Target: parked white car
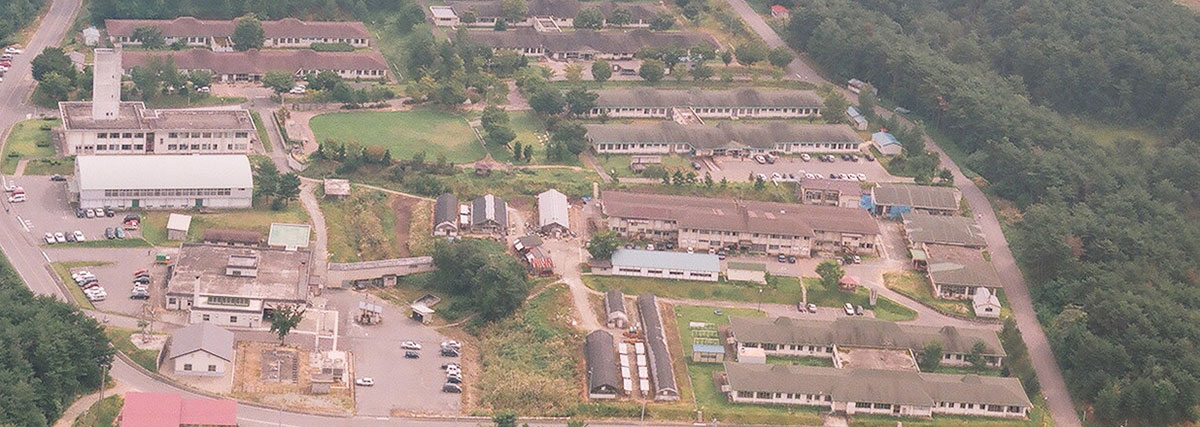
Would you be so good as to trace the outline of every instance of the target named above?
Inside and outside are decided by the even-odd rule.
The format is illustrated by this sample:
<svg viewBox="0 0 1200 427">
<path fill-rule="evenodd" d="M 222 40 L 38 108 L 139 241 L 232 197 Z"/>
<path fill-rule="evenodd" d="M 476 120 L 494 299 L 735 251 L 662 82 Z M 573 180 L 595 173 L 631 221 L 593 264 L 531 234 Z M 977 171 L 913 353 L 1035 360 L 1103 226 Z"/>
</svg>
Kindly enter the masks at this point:
<svg viewBox="0 0 1200 427">
<path fill-rule="evenodd" d="M 412 341 L 403 341 L 400 345 L 402 349 L 409 350 L 421 350 L 422 346 L 419 344 Z"/>
<path fill-rule="evenodd" d="M 84 235 L 81 231 L 77 230 L 73 232 L 73 234 L 76 240 L 81 242 L 86 240 Z"/>
</svg>

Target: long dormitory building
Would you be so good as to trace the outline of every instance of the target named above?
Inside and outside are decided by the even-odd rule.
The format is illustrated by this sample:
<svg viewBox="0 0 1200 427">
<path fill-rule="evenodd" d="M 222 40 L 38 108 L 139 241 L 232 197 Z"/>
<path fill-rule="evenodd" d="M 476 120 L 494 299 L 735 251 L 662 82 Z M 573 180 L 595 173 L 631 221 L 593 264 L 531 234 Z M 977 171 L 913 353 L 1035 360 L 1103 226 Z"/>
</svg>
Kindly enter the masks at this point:
<svg viewBox="0 0 1200 427">
<path fill-rule="evenodd" d="M 601 201 L 608 227 L 625 237 L 675 243 L 678 247 L 699 250 L 744 250 L 750 252 L 808 257 L 815 251 L 823 252 L 874 253 L 879 230 L 877 222 L 864 210 L 836 207 L 651 194 L 605 191 Z"/>
<path fill-rule="evenodd" d="M 750 88 L 715 90 L 690 89 L 686 90 L 668 90 L 648 88 L 598 90 L 595 106 L 587 115 L 593 117 L 656 119 L 675 119 L 682 115 L 693 115 L 702 119 L 730 119 L 747 118 L 770 119 L 794 119 L 818 117 L 824 105 L 823 97 L 812 91 L 798 90 L 765 90 Z"/>
<path fill-rule="evenodd" d="M 683 125 L 669 120 L 653 124 L 596 124 L 586 125 L 587 137 L 598 154 L 684 154 L 705 156 L 716 155 L 735 155 L 751 153 L 859 152 L 864 141 L 848 125 L 834 124 L 801 124 L 778 122 L 762 124 L 738 124 L 723 122 L 715 126 L 693 125 Z"/>
</svg>

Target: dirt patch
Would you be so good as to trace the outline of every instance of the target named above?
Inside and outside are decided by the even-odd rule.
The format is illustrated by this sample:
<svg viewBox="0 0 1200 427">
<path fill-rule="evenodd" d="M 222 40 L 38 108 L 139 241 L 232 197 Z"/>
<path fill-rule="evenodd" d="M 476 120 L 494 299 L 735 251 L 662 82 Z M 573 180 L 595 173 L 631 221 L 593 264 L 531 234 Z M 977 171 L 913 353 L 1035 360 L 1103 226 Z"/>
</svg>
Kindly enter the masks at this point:
<svg viewBox="0 0 1200 427">
<path fill-rule="evenodd" d="M 840 360 L 842 369 L 857 368 L 890 370 L 919 371 L 915 360 L 908 350 L 894 350 L 863 348 L 849 348 L 839 347 L 835 356 Z"/>
<path fill-rule="evenodd" d="M 312 377 L 315 371 L 311 364 L 311 353 L 291 347 L 280 347 L 273 343 L 244 341 L 238 343 L 232 397 L 283 406 L 288 408 L 333 413 L 353 413 L 354 405 L 351 390 L 347 384 L 335 383 L 327 395 L 315 395 L 311 393 Z"/>
<path fill-rule="evenodd" d="M 410 257 L 413 252 L 409 246 L 409 237 L 413 215 L 413 209 L 421 200 L 402 196 L 392 196 L 390 199 L 390 205 L 395 215 L 395 240 L 400 257 Z"/>
</svg>

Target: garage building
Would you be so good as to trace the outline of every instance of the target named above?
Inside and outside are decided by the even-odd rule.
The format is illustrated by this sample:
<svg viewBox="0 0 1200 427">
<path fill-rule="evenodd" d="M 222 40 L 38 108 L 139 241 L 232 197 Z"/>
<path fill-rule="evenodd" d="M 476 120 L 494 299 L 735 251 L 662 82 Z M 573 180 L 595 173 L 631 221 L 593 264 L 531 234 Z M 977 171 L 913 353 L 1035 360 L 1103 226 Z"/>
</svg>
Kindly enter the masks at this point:
<svg viewBox="0 0 1200 427">
<path fill-rule="evenodd" d="M 74 197 L 83 209 L 103 207 L 157 209 L 200 207 L 209 208 L 250 208 L 252 203 L 253 180 L 249 159 L 244 155 L 128 155 L 124 156 L 80 156 L 76 158 L 75 167 Z"/>
</svg>

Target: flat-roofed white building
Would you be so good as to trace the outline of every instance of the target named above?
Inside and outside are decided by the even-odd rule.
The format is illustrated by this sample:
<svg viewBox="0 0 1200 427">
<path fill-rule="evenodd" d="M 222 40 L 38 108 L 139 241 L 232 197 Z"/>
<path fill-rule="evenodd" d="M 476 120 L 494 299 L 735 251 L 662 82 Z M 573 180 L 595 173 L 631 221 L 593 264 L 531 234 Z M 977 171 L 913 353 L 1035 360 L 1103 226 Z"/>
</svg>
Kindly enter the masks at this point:
<svg viewBox="0 0 1200 427">
<path fill-rule="evenodd" d="M 151 155 L 97 156 L 93 155 L 76 157 L 73 190 L 81 208 L 98 208 L 102 207 L 160 209 L 195 207 L 216 208 L 250 208 L 252 203 L 253 178 L 248 158 L 244 155 Z"/>
</svg>

